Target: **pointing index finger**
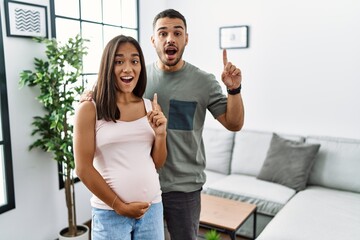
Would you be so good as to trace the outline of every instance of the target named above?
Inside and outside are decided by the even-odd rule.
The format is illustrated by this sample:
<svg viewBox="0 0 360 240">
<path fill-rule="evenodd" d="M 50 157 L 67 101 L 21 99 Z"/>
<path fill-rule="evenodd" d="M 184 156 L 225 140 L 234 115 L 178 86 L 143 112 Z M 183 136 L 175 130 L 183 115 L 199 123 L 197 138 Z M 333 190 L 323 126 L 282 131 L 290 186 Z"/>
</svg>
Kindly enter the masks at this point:
<svg viewBox="0 0 360 240">
<path fill-rule="evenodd" d="M 223 63 L 225 67 L 228 62 L 227 56 L 227 52 L 226 49 L 223 49 Z"/>
<path fill-rule="evenodd" d="M 157 94 L 158 93 L 154 93 L 153 102 L 153 110 L 158 110 Z"/>
</svg>

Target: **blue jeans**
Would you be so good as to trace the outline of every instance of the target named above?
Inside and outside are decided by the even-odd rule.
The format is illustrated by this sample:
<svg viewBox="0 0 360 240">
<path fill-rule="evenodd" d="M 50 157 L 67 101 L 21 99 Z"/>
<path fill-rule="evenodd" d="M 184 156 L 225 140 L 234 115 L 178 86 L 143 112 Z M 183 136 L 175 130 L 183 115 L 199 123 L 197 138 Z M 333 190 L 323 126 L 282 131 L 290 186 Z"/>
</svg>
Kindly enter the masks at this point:
<svg viewBox="0 0 360 240">
<path fill-rule="evenodd" d="M 164 215 L 169 233 L 172 240 L 196 240 L 198 233 L 199 223 L 201 204 L 201 190 L 197 190 L 199 191 L 184 193 L 186 192 L 172 192 L 162 193 L 162 199 L 164 206 Z"/>
<path fill-rule="evenodd" d="M 112 210 L 107 210 L 95 208 L 92 208 L 92 229 L 91 236 L 92 240 L 164 240 L 163 206 L 161 201 L 160 203 L 152 204 L 149 209 L 144 215 L 141 219 L 129 218 L 118 214 Z"/>
</svg>

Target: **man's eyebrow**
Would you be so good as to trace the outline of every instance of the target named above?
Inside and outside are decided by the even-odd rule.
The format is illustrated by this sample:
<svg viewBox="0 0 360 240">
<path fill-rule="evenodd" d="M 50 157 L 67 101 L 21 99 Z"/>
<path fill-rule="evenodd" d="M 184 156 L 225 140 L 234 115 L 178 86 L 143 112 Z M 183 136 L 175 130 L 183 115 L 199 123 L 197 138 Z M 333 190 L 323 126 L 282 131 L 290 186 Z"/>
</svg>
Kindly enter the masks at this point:
<svg viewBox="0 0 360 240">
<path fill-rule="evenodd" d="M 184 29 L 184 27 L 180 25 L 178 25 L 173 27 L 176 29 Z M 159 31 L 163 30 L 168 28 L 167 27 L 160 27 L 156 30 Z"/>
</svg>

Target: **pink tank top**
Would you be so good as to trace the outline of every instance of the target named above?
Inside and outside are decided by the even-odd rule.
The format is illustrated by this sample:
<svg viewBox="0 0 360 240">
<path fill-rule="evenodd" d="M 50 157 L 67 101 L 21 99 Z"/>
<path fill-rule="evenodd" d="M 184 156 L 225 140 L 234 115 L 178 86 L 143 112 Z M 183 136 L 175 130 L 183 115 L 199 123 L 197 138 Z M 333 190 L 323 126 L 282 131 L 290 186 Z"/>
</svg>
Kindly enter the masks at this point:
<svg viewBox="0 0 360 240">
<path fill-rule="evenodd" d="M 161 192 L 158 173 L 157 172 L 151 155 L 151 151 L 155 136 L 155 134 L 148 121 L 146 116 L 130 122 L 118 121 L 117 122 L 100 120 L 96 120 L 96 149 L 94 161 L 94 166 L 117 195 L 122 201 L 127 202 L 141 201 L 146 202 L 156 203 L 161 201 Z M 102 209 L 112 209 L 93 194 L 90 204 L 94 207 Z M 151 103 L 149 99 L 143 99 L 147 113 L 152 109 Z"/>
</svg>

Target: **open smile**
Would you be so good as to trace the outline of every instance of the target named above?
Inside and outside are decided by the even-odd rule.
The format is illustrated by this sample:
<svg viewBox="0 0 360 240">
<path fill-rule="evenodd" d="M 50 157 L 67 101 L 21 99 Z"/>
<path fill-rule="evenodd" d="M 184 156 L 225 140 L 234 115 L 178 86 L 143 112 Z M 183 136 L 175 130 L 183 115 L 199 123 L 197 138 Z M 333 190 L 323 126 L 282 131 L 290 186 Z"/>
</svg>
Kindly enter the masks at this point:
<svg viewBox="0 0 360 240">
<path fill-rule="evenodd" d="M 125 77 L 120 77 L 121 81 L 125 83 L 129 83 L 135 78 L 131 76 L 123 76 Z"/>
</svg>

